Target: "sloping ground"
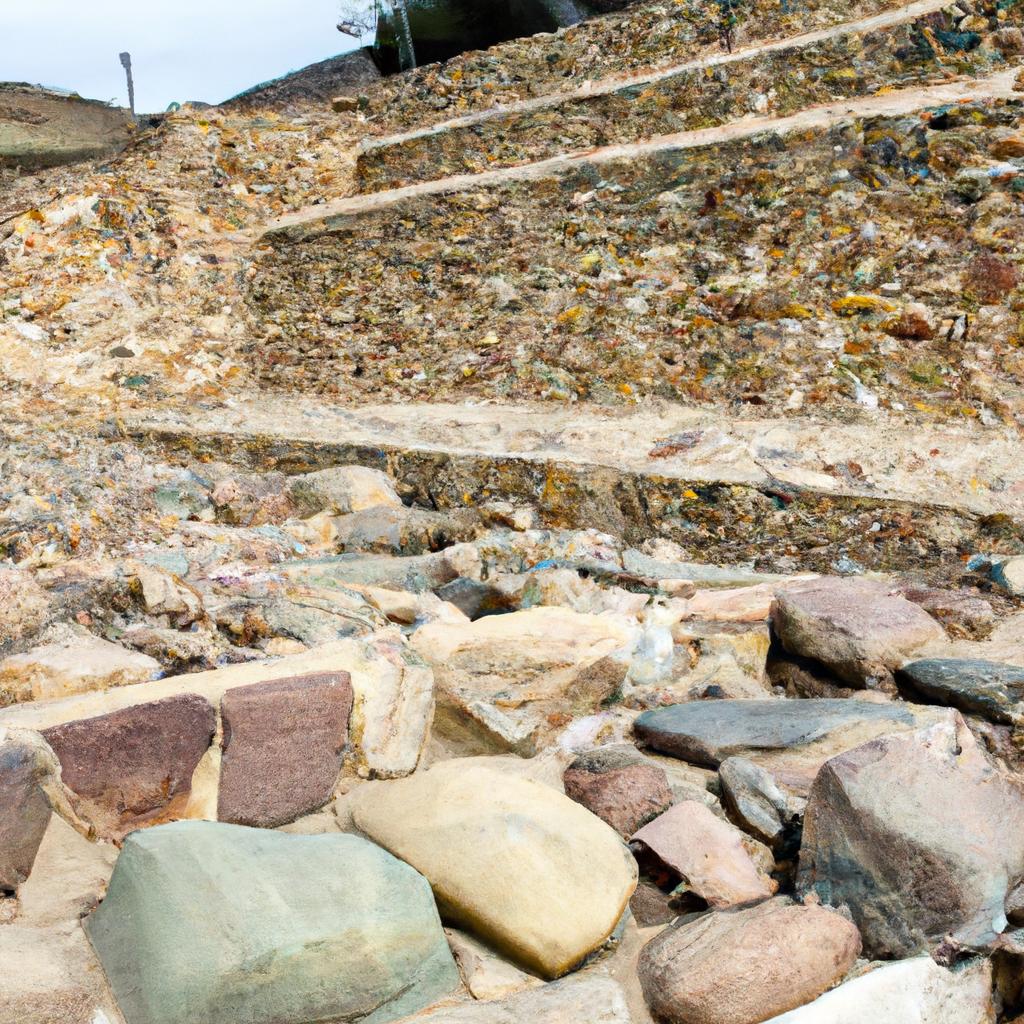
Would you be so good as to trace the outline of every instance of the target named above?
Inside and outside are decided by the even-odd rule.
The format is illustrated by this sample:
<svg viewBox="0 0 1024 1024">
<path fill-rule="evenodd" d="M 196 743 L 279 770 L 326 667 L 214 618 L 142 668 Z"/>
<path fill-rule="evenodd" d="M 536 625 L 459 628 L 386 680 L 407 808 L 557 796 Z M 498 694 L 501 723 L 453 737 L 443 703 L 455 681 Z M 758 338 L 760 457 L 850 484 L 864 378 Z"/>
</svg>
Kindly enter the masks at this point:
<svg viewBox="0 0 1024 1024">
<path fill-rule="evenodd" d="M 650 75 L 588 83 L 571 93 L 558 93 L 483 112 L 409 134 L 369 141 L 357 164 L 362 191 L 373 191 L 460 173 L 535 161 L 566 153 L 723 124 L 750 115 L 788 116 L 806 107 L 888 90 L 945 81 L 957 74 L 988 73 L 1017 59 L 1017 34 L 1024 12 L 1015 4 L 1001 21 L 993 13 L 986 34 L 957 32 L 957 20 L 933 0 L 924 1 L 836 27 L 708 57 Z"/>
<path fill-rule="evenodd" d="M 546 527 L 598 528 L 638 544 L 658 535 L 682 544 L 694 559 L 725 563 L 750 560 L 765 568 L 794 563 L 825 572 L 842 563 L 873 569 L 909 568 L 955 579 L 969 555 L 979 550 L 1016 550 L 1023 538 L 1017 523 L 1024 515 L 1024 472 L 1015 430 L 985 431 L 972 426 L 915 430 L 898 418 L 880 417 L 870 426 L 809 420 L 744 420 L 663 403 L 638 412 L 590 407 L 391 405 L 343 409 L 316 401 L 262 396 L 221 409 L 133 416 L 126 425 L 136 437 L 154 442 L 169 455 L 184 451 L 194 458 L 226 458 L 255 470 L 295 472 L 350 462 L 370 464 L 395 476 L 418 505 L 439 508 L 477 507 L 496 497 L 536 506 Z"/>
<path fill-rule="evenodd" d="M 235 112 L 249 112 L 271 108 L 280 111 L 298 109 L 313 104 L 319 104 L 326 108 L 334 96 L 363 89 L 380 79 L 380 74 L 368 51 L 360 49 L 318 62 L 270 81 L 255 86 L 219 104 L 219 110 Z"/>
<path fill-rule="evenodd" d="M 16 83 L 0 83 L 0 166 L 32 170 L 112 156 L 123 148 L 132 137 L 132 123 L 127 111 L 103 103 Z"/>
<path fill-rule="evenodd" d="M 915 410 L 927 417 L 966 416 L 1013 422 L 1023 415 L 1016 258 L 1020 239 L 1017 160 L 1024 112 L 1011 71 L 961 84 L 906 90 L 806 111 L 787 119 L 748 120 L 718 128 L 348 200 L 284 220 L 266 236 L 249 299 L 270 330 L 252 354 L 266 385 L 304 390 L 514 399 L 545 397 L 619 402 L 649 396 L 723 403 L 743 402 L 778 413 L 801 408 Z"/>
<path fill-rule="evenodd" d="M 553 34 L 514 40 L 488 51 L 467 53 L 440 65 L 432 65 L 386 80 L 370 99 L 370 125 L 386 131 L 422 126 L 437 117 L 460 115 L 566 89 L 567 84 L 643 72 L 691 60 L 723 49 L 723 21 L 718 5 L 709 5 L 700 0 L 656 1 L 634 4 L 622 12 L 585 22 Z M 753 0 L 743 5 L 743 15 L 734 31 L 734 47 L 743 47 L 754 41 L 791 36 L 878 13 L 892 6 L 889 0 L 859 0 L 853 3 L 817 0 L 797 5 L 784 0 Z"/>
</svg>

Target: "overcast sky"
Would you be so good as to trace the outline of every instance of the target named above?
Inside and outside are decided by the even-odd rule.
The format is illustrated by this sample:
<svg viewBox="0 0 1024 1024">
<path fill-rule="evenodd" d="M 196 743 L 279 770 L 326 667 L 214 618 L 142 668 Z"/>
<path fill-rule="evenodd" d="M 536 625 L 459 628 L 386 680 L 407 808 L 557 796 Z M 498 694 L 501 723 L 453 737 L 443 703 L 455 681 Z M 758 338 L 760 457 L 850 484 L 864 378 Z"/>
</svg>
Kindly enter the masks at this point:
<svg viewBox="0 0 1024 1024">
<path fill-rule="evenodd" d="M 127 104 L 126 80 L 117 55 L 125 49 L 132 54 L 137 111 L 150 113 L 164 110 L 172 101 L 200 100 L 217 103 L 251 86 L 352 48 L 354 42 L 336 30 L 340 0 L 49 0 L 0 0 L 0 80 L 32 82 L 76 91 L 83 96 Z"/>
</svg>

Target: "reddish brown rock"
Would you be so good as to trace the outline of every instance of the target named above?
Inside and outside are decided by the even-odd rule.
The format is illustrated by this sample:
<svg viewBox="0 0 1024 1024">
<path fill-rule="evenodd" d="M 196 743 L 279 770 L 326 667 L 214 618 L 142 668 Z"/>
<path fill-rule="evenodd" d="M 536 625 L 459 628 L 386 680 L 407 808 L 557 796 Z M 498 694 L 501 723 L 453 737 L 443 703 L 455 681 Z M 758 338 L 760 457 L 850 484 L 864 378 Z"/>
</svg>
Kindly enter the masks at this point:
<svg viewBox="0 0 1024 1024">
<path fill-rule="evenodd" d="M 1015 266 L 987 252 L 982 252 L 971 260 L 962 276 L 962 288 L 983 303 L 995 303 L 1001 301 L 1005 296 L 1016 288 L 1019 282 L 1019 273 Z"/>
<path fill-rule="evenodd" d="M 891 591 L 885 584 L 870 579 L 825 577 L 792 586 L 779 593 L 772 610 L 773 626 L 784 647 L 791 653 L 821 662 L 852 686 L 895 690 L 893 671 L 926 645 L 945 640 L 945 632 L 925 610 Z"/>
<path fill-rule="evenodd" d="M 28 876 L 51 815 L 51 806 L 41 786 L 55 766 L 52 756 L 41 742 L 32 742 L 27 738 L 0 734 L 0 891 L 15 891 Z"/>
<path fill-rule="evenodd" d="M 581 804 L 612 827 L 623 837 L 628 837 L 671 806 L 672 796 L 665 770 L 649 762 L 633 746 L 615 745 L 586 752 L 575 759 L 565 772 L 563 778 L 566 795 Z"/>
<path fill-rule="evenodd" d="M 216 726 L 216 712 L 206 699 L 196 694 L 182 694 L 130 707 L 105 715 L 66 723 L 45 730 L 43 734 L 60 761 L 63 782 L 72 793 L 76 811 L 93 825 L 100 836 L 119 839 L 135 828 L 179 817 L 189 799 L 193 771 L 212 741 Z"/>
<path fill-rule="evenodd" d="M 231 823 L 264 827 L 278 827 L 320 807 L 330 799 L 339 773 L 353 699 L 350 675 L 346 672 L 331 672 L 288 678 L 239 688 L 225 693 L 221 705 L 224 728 L 223 752 L 217 818 Z"/>
<path fill-rule="evenodd" d="M 936 332 L 926 307 L 918 303 L 911 303 L 898 314 L 886 320 L 883 324 L 883 329 L 889 334 L 898 338 L 916 340 L 926 340 L 932 338 Z"/>
<path fill-rule="evenodd" d="M 640 953 L 638 970 L 645 998 L 656 1018 L 666 1024 L 756 1024 L 812 1001 L 847 974 L 861 948 L 857 928 L 840 914 L 818 906 L 801 906 L 781 897 L 752 907 L 703 915 L 662 931 Z"/>
<path fill-rule="evenodd" d="M 696 801 L 682 801 L 638 831 L 630 844 L 643 862 L 649 851 L 663 865 L 681 877 L 691 891 L 713 908 L 724 908 L 767 898 L 777 891 L 778 885 L 765 871 L 772 863 L 770 853 L 761 845 Z M 755 863 L 755 855 L 763 863 Z"/>
</svg>

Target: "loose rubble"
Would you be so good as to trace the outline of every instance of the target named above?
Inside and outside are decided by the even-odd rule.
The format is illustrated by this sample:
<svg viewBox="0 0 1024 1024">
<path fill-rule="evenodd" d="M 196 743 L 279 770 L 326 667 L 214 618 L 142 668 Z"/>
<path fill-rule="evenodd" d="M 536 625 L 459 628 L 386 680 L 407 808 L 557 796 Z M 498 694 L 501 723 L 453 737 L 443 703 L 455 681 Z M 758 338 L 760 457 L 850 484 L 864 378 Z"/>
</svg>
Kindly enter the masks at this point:
<svg viewBox="0 0 1024 1024">
<path fill-rule="evenodd" d="M 121 153 L 0 179 L 0 1024 L 388 1024 L 1011 1024 L 1024 1019 L 1024 576 L 1024 480 L 1020 475 L 1024 42 L 1018 5 L 752 0 L 743 7 L 641 0 L 577 26 L 381 80 L 362 54 L 257 88 L 215 109 L 188 105 L 135 129 Z"/>
</svg>

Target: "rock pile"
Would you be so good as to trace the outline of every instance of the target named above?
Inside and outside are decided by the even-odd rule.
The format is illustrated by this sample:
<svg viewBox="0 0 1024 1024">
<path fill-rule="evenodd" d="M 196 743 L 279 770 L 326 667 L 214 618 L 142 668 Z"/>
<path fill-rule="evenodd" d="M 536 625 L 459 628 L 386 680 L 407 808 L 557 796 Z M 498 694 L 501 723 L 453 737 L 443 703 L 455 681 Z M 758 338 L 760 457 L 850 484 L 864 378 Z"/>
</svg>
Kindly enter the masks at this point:
<svg viewBox="0 0 1024 1024">
<path fill-rule="evenodd" d="M 1024 784 L 1017 752 L 1024 618 L 971 593 L 991 614 L 989 638 L 969 640 L 941 616 L 960 599 L 906 578 L 786 577 L 673 562 L 665 544 L 636 552 L 608 534 L 535 529 L 531 509 L 431 513 L 404 505 L 394 482 L 379 472 L 343 468 L 287 477 L 272 473 L 221 477 L 192 546 L 153 546 L 123 569 L 90 565 L 88 579 L 113 597 L 90 621 L 119 625 L 107 640 L 76 621 L 51 575 L 8 568 L 7 707 L 0 711 L 0 871 L 6 934 L 25 957 L 49 949 L 68 969 L 44 1001 L 28 969 L 0 993 L 1 1020 L 45 1021 L 28 1007 L 64 1000 L 68 1024 L 104 1019 L 132 1024 L 423 1020 L 505 1024 L 512 1021 L 711 1024 L 882 1018 L 895 1024 L 982 1024 L 1019 1007 L 1006 965 L 1018 962 L 1024 868 Z M 243 663 L 174 675 L 176 637 L 241 654 Z M 812 680 L 831 697 L 791 695 L 792 679 Z M 151 656 L 132 651 L 144 634 Z"/>
<path fill-rule="evenodd" d="M 220 110 L 175 112 L 108 164 L 19 178 L 0 166 L 0 355 L 0 1024 L 949 1024 L 1024 1022 L 1024 483 L 1020 468 L 1024 130 L 1022 10 L 1012 2 L 756 0 L 740 5 L 643 0 L 603 19 L 378 83 L 361 74 L 352 102 L 306 109 L 302 82 L 280 82 Z"/>
</svg>

